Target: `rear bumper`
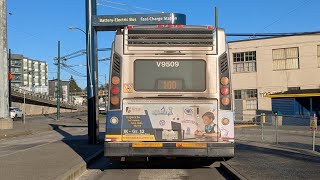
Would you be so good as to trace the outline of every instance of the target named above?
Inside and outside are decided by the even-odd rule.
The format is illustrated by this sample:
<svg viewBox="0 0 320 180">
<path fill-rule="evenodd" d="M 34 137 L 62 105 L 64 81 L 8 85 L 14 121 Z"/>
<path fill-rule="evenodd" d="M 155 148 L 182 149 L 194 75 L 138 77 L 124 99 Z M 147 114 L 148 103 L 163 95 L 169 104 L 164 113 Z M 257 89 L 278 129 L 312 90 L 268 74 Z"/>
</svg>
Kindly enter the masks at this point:
<svg viewBox="0 0 320 180">
<path fill-rule="evenodd" d="M 234 157 L 234 143 L 207 143 L 207 147 L 201 148 L 177 148 L 175 142 L 163 143 L 163 147 L 159 148 L 149 147 L 143 147 L 135 148 L 137 147 L 132 147 L 132 143 L 125 143 L 105 142 L 104 149 L 104 155 L 108 157 L 130 157 L 134 156 L 143 157 L 157 156 L 161 157 L 161 156 L 184 157 L 201 157 L 224 158 L 230 158 Z"/>
</svg>

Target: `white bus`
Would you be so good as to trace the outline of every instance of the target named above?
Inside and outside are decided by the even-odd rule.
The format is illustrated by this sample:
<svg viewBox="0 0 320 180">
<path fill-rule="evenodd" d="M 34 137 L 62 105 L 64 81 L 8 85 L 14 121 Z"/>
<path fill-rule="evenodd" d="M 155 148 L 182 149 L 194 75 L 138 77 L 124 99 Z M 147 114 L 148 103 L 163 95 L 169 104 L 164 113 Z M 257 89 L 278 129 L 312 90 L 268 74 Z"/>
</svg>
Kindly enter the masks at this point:
<svg viewBox="0 0 320 180">
<path fill-rule="evenodd" d="M 230 73 L 227 47 L 224 30 L 209 26 L 163 25 L 153 25 L 143 26 L 128 26 L 117 31 L 112 47 L 110 71 L 109 99 L 106 122 L 105 145 L 105 156 L 112 158 L 127 157 L 194 157 L 206 159 L 232 158 L 234 154 L 234 114 L 232 110 Z"/>
</svg>

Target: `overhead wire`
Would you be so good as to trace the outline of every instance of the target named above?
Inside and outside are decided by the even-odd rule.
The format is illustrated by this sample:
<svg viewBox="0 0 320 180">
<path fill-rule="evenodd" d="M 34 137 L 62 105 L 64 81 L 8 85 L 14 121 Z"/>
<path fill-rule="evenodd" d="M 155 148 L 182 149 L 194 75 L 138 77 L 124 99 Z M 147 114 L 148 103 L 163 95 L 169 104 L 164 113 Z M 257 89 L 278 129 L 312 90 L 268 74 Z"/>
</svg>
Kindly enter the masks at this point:
<svg viewBox="0 0 320 180">
<path fill-rule="evenodd" d="M 119 5 L 126 6 L 130 8 L 134 8 L 138 9 L 145 10 L 158 13 L 163 13 L 163 11 L 156 10 L 142 7 L 137 6 L 133 5 L 131 5 L 123 3 L 116 2 L 108 0 L 100 0 L 103 2 L 107 2 L 113 4 Z"/>
<path fill-rule="evenodd" d="M 283 18 L 288 15 L 289 15 L 294 12 L 298 10 L 300 8 L 306 5 L 312 1 L 313 0 L 306 0 L 303 2 L 295 8 L 289 11 L 285 14 L 284 15 L 279 17 L 274 21 L 263 28 L 263 30 L 265 30 L 281 20 Z"/>
</svg>

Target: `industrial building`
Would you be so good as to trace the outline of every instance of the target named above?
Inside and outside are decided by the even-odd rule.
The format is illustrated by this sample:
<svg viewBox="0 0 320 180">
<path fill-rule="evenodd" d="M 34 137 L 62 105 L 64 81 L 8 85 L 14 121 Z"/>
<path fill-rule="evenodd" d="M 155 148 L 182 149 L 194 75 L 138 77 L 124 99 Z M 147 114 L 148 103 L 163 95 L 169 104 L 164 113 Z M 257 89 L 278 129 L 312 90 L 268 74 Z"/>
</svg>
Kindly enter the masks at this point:
<svg viewBox="0 0 320 180">
<path fill-rule="evenodd" d="M 261 38 L 234 41 L 228 42 L 230 56 L 232 76 L 232 89 L 234 105 L 237 120 L 253 120 L 258 111 L 272 111 L 272 100 L 268 95 L 272 94 L 304 90 L 312 91 L 320 88 L 320 56 L 320 34 L 312 33 L 289 36 Z M 294 115 L 299 112 L 293 112 Z M 303 115 L 311 115 L 306 113 Z M 279 100 L 276 102 L 279 104 Z"/>
</svg>

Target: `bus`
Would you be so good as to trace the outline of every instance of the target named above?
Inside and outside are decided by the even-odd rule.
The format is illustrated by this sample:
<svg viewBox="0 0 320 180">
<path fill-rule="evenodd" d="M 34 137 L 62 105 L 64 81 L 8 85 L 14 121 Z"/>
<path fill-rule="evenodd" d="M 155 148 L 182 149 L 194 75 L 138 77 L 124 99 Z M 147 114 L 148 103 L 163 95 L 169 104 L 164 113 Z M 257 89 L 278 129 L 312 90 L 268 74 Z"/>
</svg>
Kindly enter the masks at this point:
<svg viewBox="0 0 320 180">
<path fill-rule="evenodd" d="M 117 30 L 112 46 L 110 64 L 109 94 L 104 147 L 104 155 L 112 159 L 135 157 L 148 158 L 153 157 L 186 158 L 213 159 L 226 159 L 234 157 L 234 114 L 232 110 L 230 66 L 225 33 L 223 29 L 210 26 L 164 25 L 138 25 L 136 26 L 127 26 Z"/>
</svg>

